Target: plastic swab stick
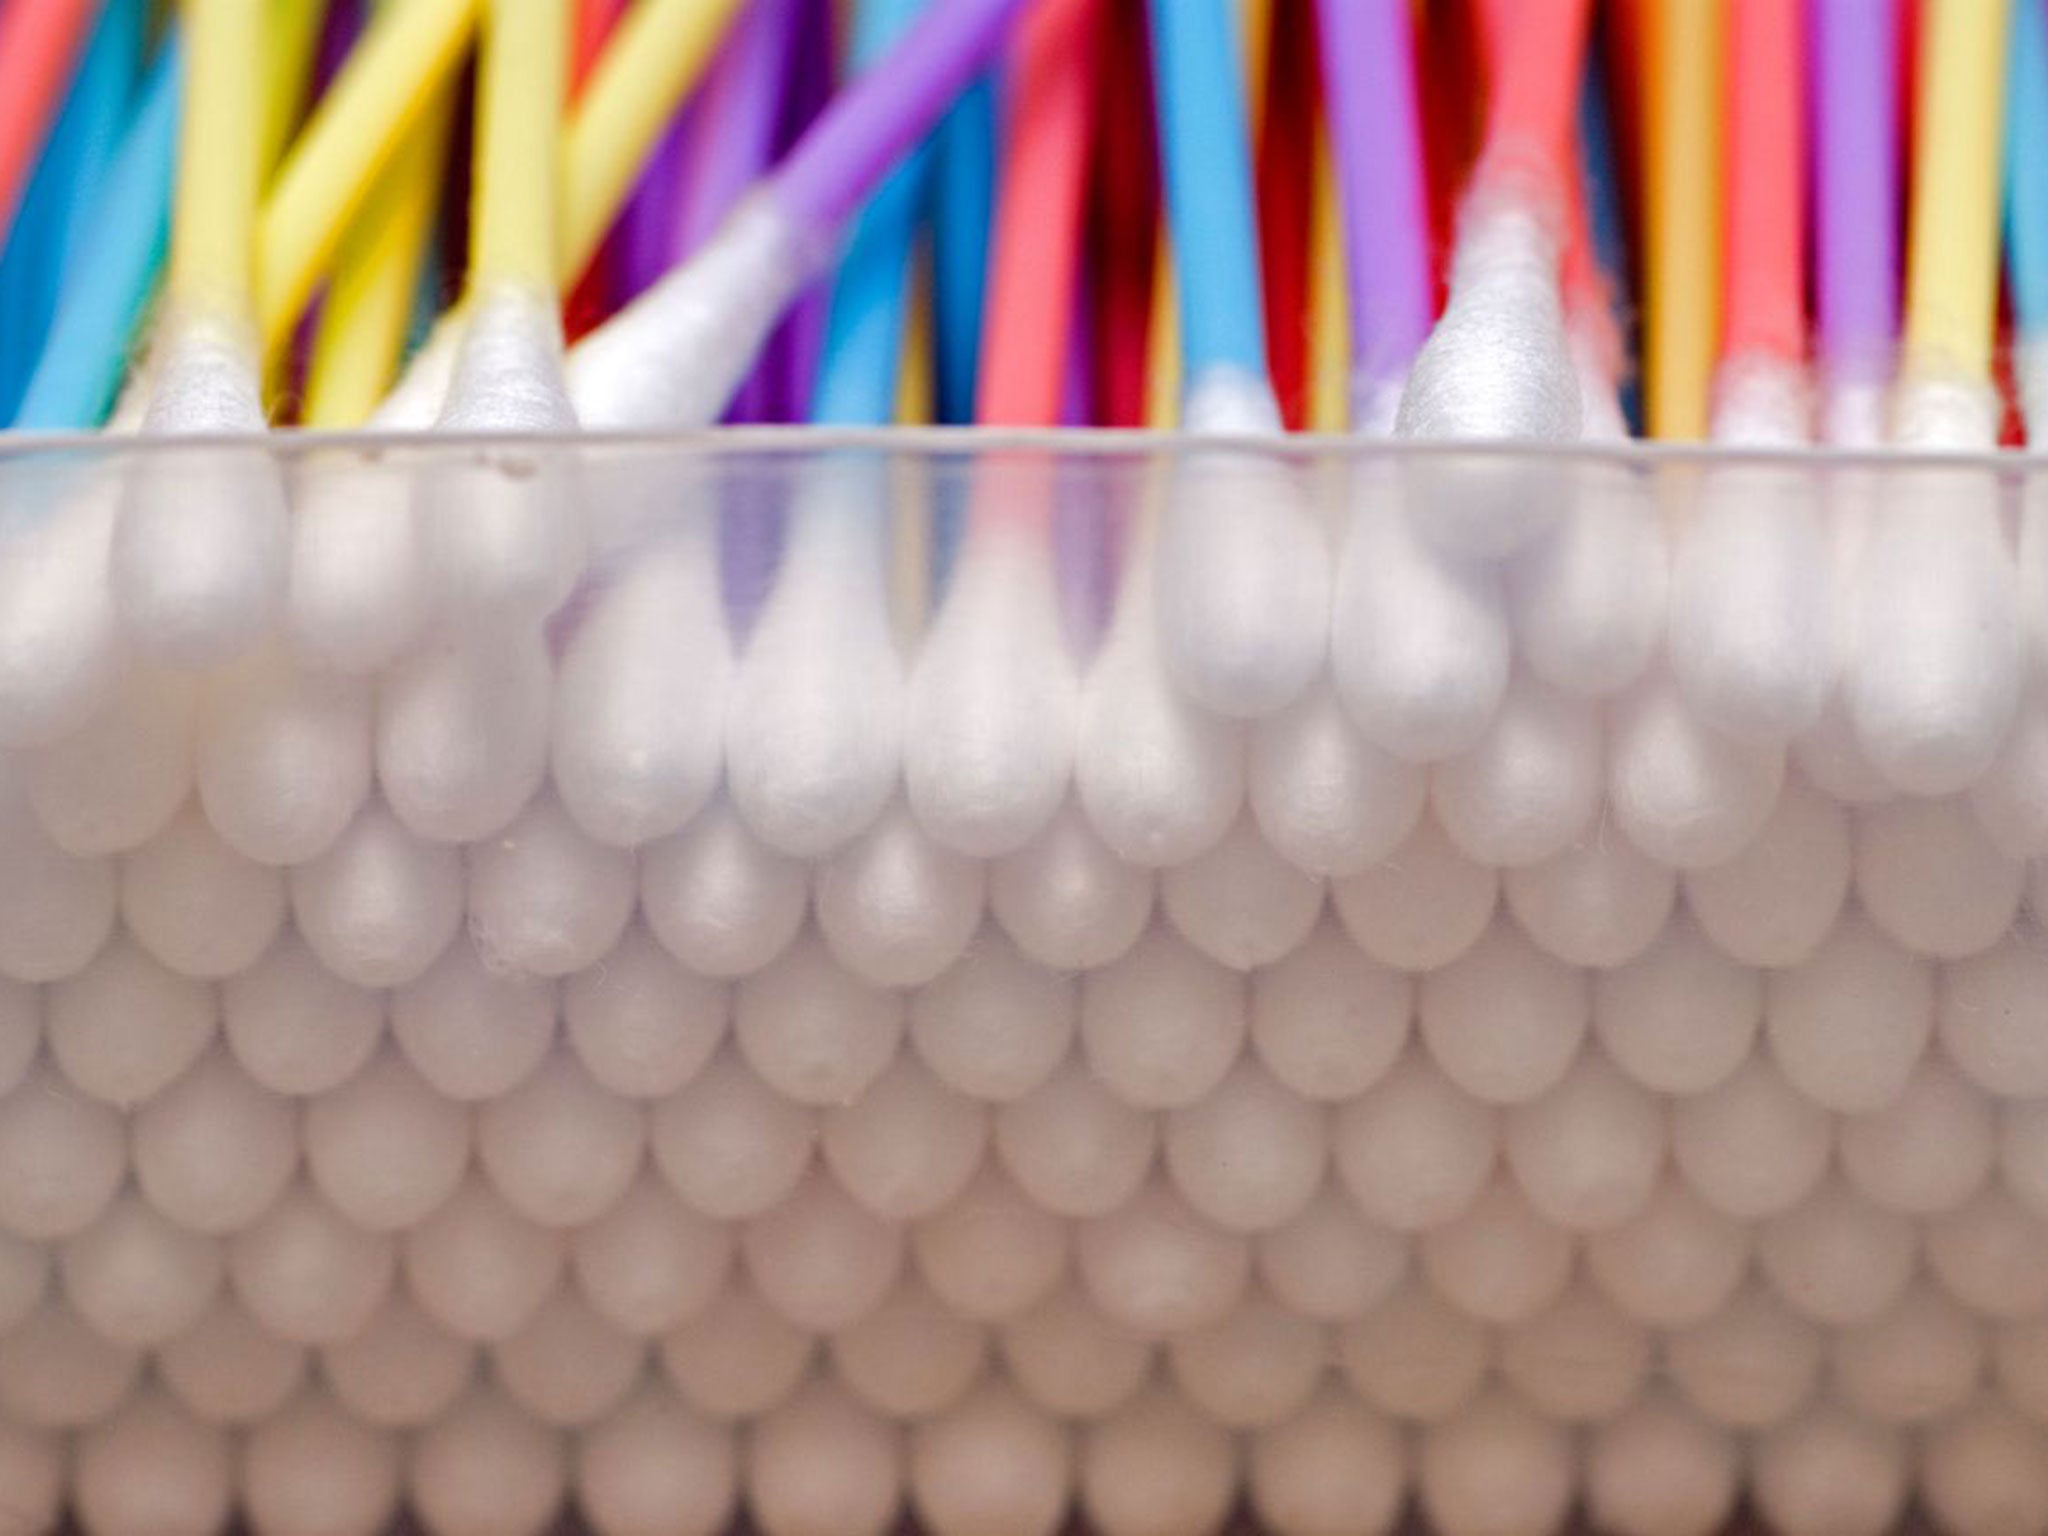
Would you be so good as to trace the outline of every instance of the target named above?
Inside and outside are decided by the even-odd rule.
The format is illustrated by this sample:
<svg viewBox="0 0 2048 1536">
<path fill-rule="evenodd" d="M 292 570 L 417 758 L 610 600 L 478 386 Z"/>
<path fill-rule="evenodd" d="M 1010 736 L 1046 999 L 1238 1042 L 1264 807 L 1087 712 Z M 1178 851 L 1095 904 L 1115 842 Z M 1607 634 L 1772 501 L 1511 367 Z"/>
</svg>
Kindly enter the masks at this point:
<svg viewBox="0 0 2048 1536">
<path fill-rule="evenodd" d="M 9 7 L 0 25 L 0 130 L 0 242 L 6 241 L 36 158 L 40 154 L 86 42 L 96 10 L 89 0 L 25 0 Z"/>
<path fill-rule="evenodd" d="M 1821 0 L 1810 7 L 1815 197 L 1814 226 L 1816 337 L 1827 390 L 1825 439 L 1838 445 L 1870 445 L 1882 439 L 1884 389 L 1896 355 L 1899 222 L 1897 215 L 1898 78 L 1896 44 L 1900 10 L 1897 0 Z"/>
<path fill-rule="evenodd" d="M 1645 312 L 1643 362 L 1650 436 L 1668 439 L 1699 439 L 1707 433 L 1712 362 L 1720 330 L 1720 228 L 1722 172 L 1718 118 L 1723 100 L 1726 7 L 1711 0 L 1661 0 L 1643 17 L 1648 85 L 1645 92 L 1644 297 Z"/>
</svg>

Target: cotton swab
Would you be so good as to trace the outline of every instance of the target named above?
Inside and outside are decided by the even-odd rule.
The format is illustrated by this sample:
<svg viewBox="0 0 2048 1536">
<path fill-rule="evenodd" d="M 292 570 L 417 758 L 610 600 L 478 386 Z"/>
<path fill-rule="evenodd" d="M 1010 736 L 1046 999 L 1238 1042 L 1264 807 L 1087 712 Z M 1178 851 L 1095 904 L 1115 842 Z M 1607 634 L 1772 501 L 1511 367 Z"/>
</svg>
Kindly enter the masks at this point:
<svg viewBox="0 0 2048 1536">
<path fill-rule="evenodd" d="M 1697 439 L 1707 434 L 1712 361 L 1720 328 L 1721 135 L 1717 130 L 1725 55 L 1725 7 L 1690 0 L 1662 0 L 1643 16 L 1646 71 L 1650 80 L 1644 103 L 1644 370 L 1649 434 L 1656 438 Z"/>
<path fill-rule="evenodd" d="M 34 165 L 87 40 L 96 10 L 89 0 L 33 0 L 10 7 L 0 27 L 0 99 L 7 104 L 0 112 L 0 241 L 6 240 Z"/>
<path fill-rule="evenodd" d="M 601 1424 L 578 1436 L 574 1480 L 579 1511 L 602 1536 L 711 1536 L 727 1527 L 738 1497 L 739 1451 L 734 1433 L 690 1410 L 671 1389 L 652 1382 L 645 1384 Z"/>
<path fill-rule="evenodd" d="M 1975 781 L 1989 766 L 2017 707 L 2022 640 L 2014 567 L 2004 545 L 1995 482 L 1982 474 L 1932 467 L 1891 477 L 1875 510 L 1862 560 L 1856 649 L 1845 685 L 1861 745 L 1893 786 L 1918 794 L 1951 793 Z M 1993 441 L 1994 405 L 1988 386 L 1996 275 L 1996 232 L 2006 4 L 1934 5 L 1920 30 L 1924 74 L 1916 129 L 1915 184 L 1908 264 L 1908 323 L 1902 379 L 1895 402 L 1894 441 L 1933 450 L 1988 448 Z"/>
</svg>

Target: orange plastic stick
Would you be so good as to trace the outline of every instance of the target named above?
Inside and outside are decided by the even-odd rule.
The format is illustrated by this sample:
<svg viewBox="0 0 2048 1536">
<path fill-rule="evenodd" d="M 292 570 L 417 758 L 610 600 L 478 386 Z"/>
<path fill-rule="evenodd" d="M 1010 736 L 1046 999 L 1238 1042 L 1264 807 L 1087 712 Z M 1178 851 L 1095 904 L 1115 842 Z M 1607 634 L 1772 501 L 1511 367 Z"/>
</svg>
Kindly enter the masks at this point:
<svg viewBox="0 0 2048 1536">
<path fill-rule="evenodd" d="M 86 0 L 12 0 L 0 8 L 0 243 L 5 241 L 33 164 L 38 157 L 77 64 L 96 8 Z"/>
<path fill-rule="evenodd" d="M 1563 203 L 1581 67 L 1590 21 L 1591 0 L 1481 0 L 1481 18 L 1489 75 L 1489 101 L 1483 174 L 1525 174 L 1537 178 L 1536 190 Z"/>
<path fill-rule="evenodd" d="M 1732 0 L 1727 93 L 1728 150 L 1722 355 L 1728 358 L 1759 355 L 1790 362 L 1798 362 L 1804 350 L 1804 118 L 1801 95 L 1803 72 L 1800 0 Z"/>
</svg>

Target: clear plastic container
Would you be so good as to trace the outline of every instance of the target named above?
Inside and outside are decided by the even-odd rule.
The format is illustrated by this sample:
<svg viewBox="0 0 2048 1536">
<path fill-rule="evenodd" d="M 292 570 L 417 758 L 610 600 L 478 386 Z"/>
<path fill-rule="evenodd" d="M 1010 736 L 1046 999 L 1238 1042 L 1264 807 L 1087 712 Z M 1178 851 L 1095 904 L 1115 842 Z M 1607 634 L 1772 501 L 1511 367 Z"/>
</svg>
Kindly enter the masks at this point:
<svg viewBox="0 0 2048 1536">
<path fill-rule="evenodd" d="M 1051 1536 L 1074 1506 L 1102 1536 L 1204 1536 L 1243 1504 L 1277 1536 L 1386 1531 L 1411 1501 L 1443 1536 L 1545 1536 L 1577 1512 L 1620 1536 L 1705 1536 L 1746 1497 L 1769 1525 L 1879 1536 L 1913 1503 L 1959 1536 L 2048 1529 L 2048 955 L 2032 907 L 2048 854 L 2048 470 L 2031 460 L 1425 451 L 1344 443 L 758 431 L 679 440 L 16 444 L 0 453 L 0 1505 L 35 1530 L 68 1506 L 95 1536 L 213 1530 L 233 1509 L 276 1536 L 370 1536 L 405 1506 L 443 1536 L 541 1532 L 570 1500 L 598 1536 L 719 1531 L 742 1505 L 765 1536 L 880 1536 L 906 1508 L 935 1536 Z M 132 525 L 138 485 L 188 507 L 190 540 L 150 547 Z"/>
</svg>

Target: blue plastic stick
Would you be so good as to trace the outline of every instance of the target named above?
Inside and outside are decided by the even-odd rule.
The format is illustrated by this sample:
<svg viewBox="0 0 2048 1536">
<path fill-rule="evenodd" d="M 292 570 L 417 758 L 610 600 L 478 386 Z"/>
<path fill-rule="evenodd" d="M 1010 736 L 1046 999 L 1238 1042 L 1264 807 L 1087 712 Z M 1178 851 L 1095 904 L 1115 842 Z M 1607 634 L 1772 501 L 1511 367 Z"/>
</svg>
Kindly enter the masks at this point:
<svg viewBox="0 0 2048 1536">
<path fill-rule="evenodd" d="M 2048 16 L 2043 0 L 2020 0 L 2011 7 L 2004 165 L 2004 193 L 2008 274 L 2020 332 L 2029 338 L 2048 332 Z"/>
<path fill-rule="evenodd" d="M 996 92 L 993 78 L 984 78 L 968 90 L 943 119 L 936 135 L 932 190 L 933 329 L 936 348 L 935 414 L 942 425 L 972 424 L 978 377 L 979 351 L 987 277 L 986 264 L 993 220 L 997 130 Z"/>
<path fill-rule="evenodd" d="M 1603 53 L 1597 44 L 1589 47 L 1581 84 L 1578 117 L 1581 152 L 1581 180 L 1595 256 L 1617 310 L 1616 321 L 1626 333 L 1633 310 L 1626 287 L 1630 267 L 1622 183 L 1610 109 L 1599 61 Z M 1642 434 L 1639 381 L 1631 374 L 1618 381 L 1623 414 L 1635 433 Z M 1635 347 L 1627 346 L 1626 355 L 1635 356 Z"/>
</svg>

